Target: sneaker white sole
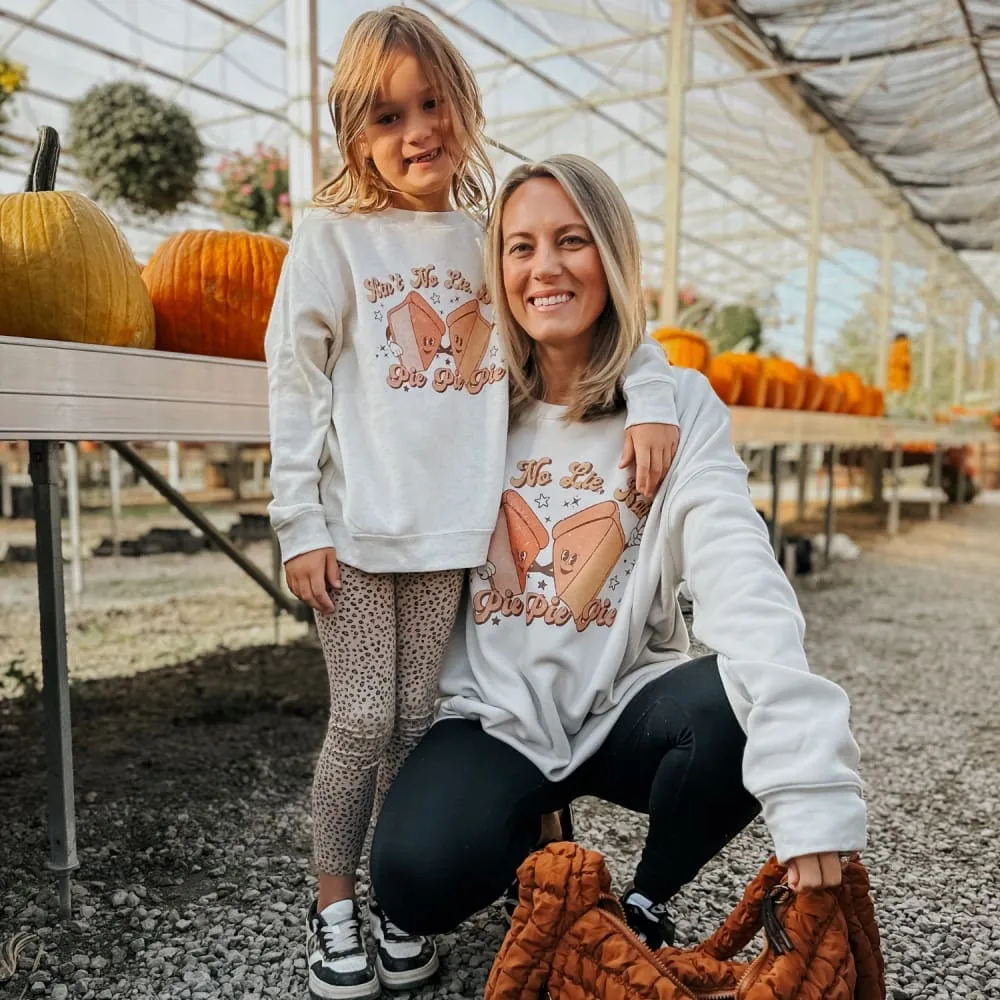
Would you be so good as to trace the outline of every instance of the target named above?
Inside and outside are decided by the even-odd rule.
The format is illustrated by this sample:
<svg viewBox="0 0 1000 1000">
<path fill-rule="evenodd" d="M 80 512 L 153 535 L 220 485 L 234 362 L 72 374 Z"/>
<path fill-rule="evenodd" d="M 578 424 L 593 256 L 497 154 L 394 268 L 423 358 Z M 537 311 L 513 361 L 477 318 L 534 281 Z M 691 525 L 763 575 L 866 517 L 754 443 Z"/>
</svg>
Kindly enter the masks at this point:
<svg viewBox="0 0 1000 1000">
<path fill-rule="evenodd" d="M 439 958 L 436 950 L 431 960 L 423 966 L 403 972 L 386 971 L 379 956 L 376 956 L 375 965 L 378 978 L 387 989 L 400 990 L 421 985 L 430 980 L 437 972 L 439 968 Z"/>
<path fill-rule="evenodd" d="M 315 1000 L 366 1000 L 379 996 L 381 992 L 381 984 L 378 977 L 374 978 L 370 982 L 347 986 L 335 986 L 321 981 L 310 969 L 308 985 L 311 998 Z"/>
</svg>

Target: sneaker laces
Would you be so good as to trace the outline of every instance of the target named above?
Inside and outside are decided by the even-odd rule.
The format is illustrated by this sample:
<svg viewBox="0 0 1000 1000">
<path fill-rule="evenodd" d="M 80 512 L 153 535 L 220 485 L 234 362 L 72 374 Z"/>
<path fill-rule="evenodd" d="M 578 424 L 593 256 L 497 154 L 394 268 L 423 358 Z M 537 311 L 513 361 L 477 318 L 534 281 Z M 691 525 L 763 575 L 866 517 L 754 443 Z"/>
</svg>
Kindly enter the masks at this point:
<svg viewBox="0 0 1000 1000">
<path fill-rule="evenodd" d="M 361 950 L 360 931 L 358 920 L 354 915 L 334 923 L 322 923 L 318 930 L 318 935 L 322 949 L 327 958 L 335 958 Z"/>
<path fill-rule="evenodd" d="M 386 939 L 403 940 L 413 940 L 419 938 L 421 935 L 414 935 L 406 932 L 396 924 L 382 911 L 381 916 L 383 927 L 384 935 Z"/>
</svg>

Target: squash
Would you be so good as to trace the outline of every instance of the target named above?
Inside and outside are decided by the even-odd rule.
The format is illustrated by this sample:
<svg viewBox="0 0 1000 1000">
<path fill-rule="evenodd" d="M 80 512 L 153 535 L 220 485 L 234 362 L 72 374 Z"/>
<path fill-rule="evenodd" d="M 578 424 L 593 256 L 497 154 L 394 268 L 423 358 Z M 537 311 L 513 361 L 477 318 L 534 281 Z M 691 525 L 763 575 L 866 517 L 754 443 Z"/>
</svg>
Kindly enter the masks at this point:
<svg viewBox="0 0 1000 1000">
<path fill-rule="evenodd" d="M 763 369 L 763 361 L 759 356 L 751 353 L 744 353 L 726 352 L 718 357 L 729 359 L 738 367 L 741 377 L 740 393 L 737 401 L 739 405 L 757 407 L 766 406 L 768 393 L 768 378 Z"/>
<path fill-rule="evenodd" d="M 720 355 L 711 359 L 708 367 L 707 376 L 713 388 L 724 404 L 733 405 L 739 401 L 742 385 L 743 375 L 738 363 L 732 356 Z"/>
<path fill-rule="evenodd" d="M 844 412 L 851 414 L 860 414 L 864 401 L 864 384 L 858 373 L 847 371 L 841 371 L 835 376 L 838 384 L 845 396 Z"/>
<path fill-rule="evenodd" d="M 59 135 L 53 128 L 41 126 L 25 192 L 0 197 L 0 333 L 8 336 L 148 349 L 154 347 L 155 323 L 152 304 L 140 276 L 133 253 L 118 228 L 93 202 L 78 192 L 54 190 L 60 151 Z"/>
<path fill-rule="evenodd" d="M 859 413 L 864 416 L 879 417 L 883 416 L 885 412 L 885 402 L 883 390 L 873 386 L 864 386 L 862 403 Z"/>
<path fill-rule="evenodd" d="M 173 235 L 157 248 L 142 274 L 156 312 L 157 347 L 161 350 L 260 361 L 264 360 L 264 336 L 287 245 L 277 237 L 243 231 L 190 230 Z"/>
<path fill-rule="evenodd" d="M 834 413 L 842 413 L 846 411 L 847 399 L 845 394 L 836 375 L 831 376 L 822 376 L 821 380 L 823 387 L 823 396 L 820 408 L 823 412 Z"/>
<path fill-rule="evenodd" d="M 826 388 L 822 377 L 810 367 L 800 368 L 800 373 L 805 386 L 803 403 L 801 409 L 808 411 L 817 411 L 821 409 L 826 395 Z"/>
<path fill-rule="evenodd" d="M 696 369 L 703 373 L 707 371 L 711 353 L 708 341 L 698 332 L 670 327 L 663 327 L 654 331 L 652 336 L 664 349 L 672 365 Z"/>
<path fill-rule="evenodd" d="M 887 388 L 889 392 L 905 393 L 910 389 L 912 367 L 909 336 L 904 333 L 900 333 L 895 336 L 888 359 Z"/>
<path fill-rule="evenodd" d="M 787 359 L 777 358 L 769 358 L 764 360 L 764 368 L 771 381 L 781 386 L 780 400 L 774 402 L 770 400 L 778 395 L 773 390 L 769 390 L 769 405 L 782 408 L 796 410 L 801 409 L 805 399 L 805 382 L 797 365 Z"/>
</svg>

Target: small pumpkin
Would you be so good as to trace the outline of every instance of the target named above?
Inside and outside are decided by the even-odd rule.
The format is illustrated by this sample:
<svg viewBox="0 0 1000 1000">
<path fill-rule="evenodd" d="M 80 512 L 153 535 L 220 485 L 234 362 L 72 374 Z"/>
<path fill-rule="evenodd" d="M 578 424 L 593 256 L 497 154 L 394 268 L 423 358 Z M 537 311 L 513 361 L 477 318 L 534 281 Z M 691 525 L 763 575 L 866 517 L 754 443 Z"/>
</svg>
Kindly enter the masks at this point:
<svg viewBox="0 0 1000 1000">
<path fill-rule="evenodd" d="M 779 358 L 769 358 L 764 360 L 764 367 L 771 380 L 777 385 L 781 385 L 780 400 L 771 403 L 772 398 L 777 399 L 778 393 L 774 390 L 769 390 L 769 405 L 782 408 L 798 410 L 802 408 L 805 396 L 805 382 L 801 375 L 799 367 L 787 359 Z"/>
<path fill-rule="evenodd" d="M 740 371 L 741 378 L 740 393 L 737 401 L 739 405 L 755 407 L 763 407 L 767 404 L 769 380 L 763 366 L 763 361 L 758 355 L 750 353 L 742 353 L 726 352 L 718 357 L 731 359 Z"/>
<path fill-rule="evenodd" d="M 711 353 L 710 346 L 706 338 L 694 331 L 670 327 L 664 327 L 654 331 L 652 336 L 665 349 L 671 364 L 682 367 L 693 368 L 703 373 L 707 371 Z"/>
<path fill-rule="evenodd" d="M 707 376 L 713 388 L 724 404 L 728 405 L 735 405 L 739 401 L 742 385 L 743 375 L 739 365 L 732 356 L 721 355 L 711 358 L 708 367 Z"/>
<path fill-rule="evenodd" d="M 911 383 L 912 365 L 909 336 L 904 333 L 900 333 L 895 336 L 888 360 L 887 389 L 891 392 L 905 393 L 909 390 Z"/>
<path fill-rule="evenodd" d="M 806 367 L 799 370 L 805 387 L 802 409 L 813 412 L 821 409 L 826 395 L 826 388 L 822 377 L 810 367 Z"/>
<path fill-rule="evenodd" d="M 835 376 L 839 386 L 845 397 L 845 403 L 843 411 L 850 414 L 860 414 L 864 401 L 864 382 L 857 373 L 849 371 L 841 371 Z"/>
<path fill-rule="evenodd" d="M 282 264 L 288 251 L 285 242 L 270 235 L 240 231 L 192 230 L 173 235 L 157 248 L 142 274 L 156 312 L 157 346 L 160 350 L 260 361 L 264 360 L 264 337 Z"/>
<path fill-rule="evenodd" d="M 823 388 L 823 398 L 820 408 L 823 412 L 832 413 L 841 413 L 846 412 L 847 398 L 836 375 L 830 375 L 821 377 Z"/>
<path fill-rule="evenodd" d="M 52 127 L 41 126 L 25 192 L 0 197 L 0 330 L 4 335 L 122 347 L 153 348 L 156 328 L 152 304 L 138 271 L 132 251 L 118 228 L 92 201 L 76 191 L 54 191 L 60 151 L 59 135 Z"/>
<path fill-rule="evenodd" d="M 879 417 L 883 416 L 885 412 L 885 400 L 883 391 L 877 387 L 871 386 L 864 386 L 862 403 L 859 413 L 864 416 Z"/>
</svg>

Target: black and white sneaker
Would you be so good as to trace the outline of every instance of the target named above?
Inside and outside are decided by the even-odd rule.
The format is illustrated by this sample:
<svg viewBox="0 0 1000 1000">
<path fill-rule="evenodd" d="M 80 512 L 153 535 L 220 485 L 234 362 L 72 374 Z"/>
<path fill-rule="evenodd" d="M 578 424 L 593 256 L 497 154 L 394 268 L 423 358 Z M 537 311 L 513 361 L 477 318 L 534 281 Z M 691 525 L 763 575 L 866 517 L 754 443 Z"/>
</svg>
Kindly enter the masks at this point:
<svg viewBox="0 0 1000 1000">
<path fill-rule="evenodd" d="M 664 946 L 673 946 L 675 938 L 675 926 L 668 916 L 666 904 L 653 902 L 631 886 L 621 897 L 621 901 L 629 927 L 650 949 L 656 950 Z"/>
<path fill-rule="evenodd" d="M 508 887 L 502 901 L 504 917 L 508 925 L 512 922 L 513 916 L 519 901 L 519 883 L 516 877 Z M 560 810 L 561 841 L 574 841 L 574 830 L 573 817 L 571 805 L 567 805 Z M 540 839 L 537 848 L 541 848 L 553 841 L 544 841 Z"/>
<path fill-rule="evenodd" d="M 408 934 L 390 920 L 372 897 L 369 901 L 369 913 L 371 930 L 376 944 L 375 966 L 378 978 L 383 986 L 391 990 L 412 989 L 424 984 L 434 977 L 439 967 L 438 953 L 434 939 L 428 936 Z"/>
<path fill-rule="evenodd" d="M 309 988 L 311 1000 L 367 1000 L 380 994 L 380 983 L 366 951 L 359 924 L 355 900 L 348 899 L 331 903 L 322 912 L 318 912 L 316 901 L 312 903 L 307 921 L 307 961 L 309 969 Z"/>
</svg>

